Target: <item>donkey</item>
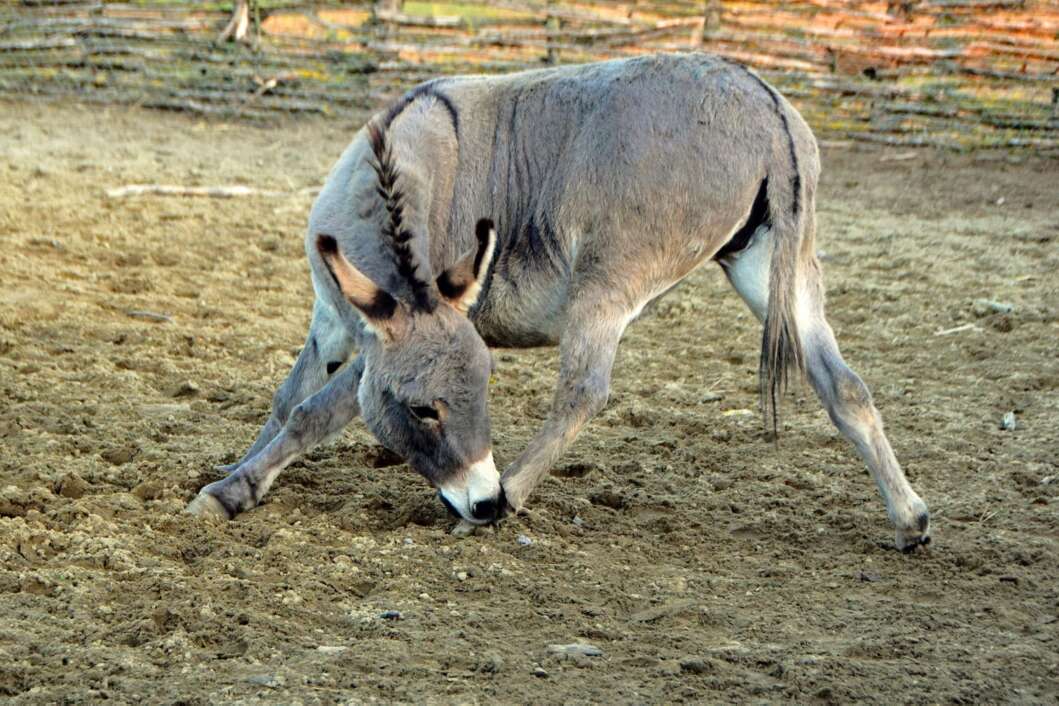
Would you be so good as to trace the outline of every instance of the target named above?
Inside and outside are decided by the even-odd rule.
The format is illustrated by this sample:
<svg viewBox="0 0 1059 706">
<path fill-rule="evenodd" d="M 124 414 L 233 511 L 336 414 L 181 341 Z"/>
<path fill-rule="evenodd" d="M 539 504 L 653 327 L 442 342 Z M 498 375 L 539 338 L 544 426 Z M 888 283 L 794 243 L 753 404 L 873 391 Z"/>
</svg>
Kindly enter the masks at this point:
<svg viewBox="0 0 1059 706">
<path fill-rule="evenodd" d="M 271 415 L 244 458 L 223 479 L 205 486 L 188 507 L 191 513 L 229 518 L 258 504 L 282 469 L 301 453 L 339 432 L 359 413 L 378 440 L 431 482 L 450 511 L 468 523 L 485 524 L 524 507 L 533 488 L 606 402 L 616 350 L 625 329 L 647 305 L 708 260 L 716 262 L 763 326 L 759 368 L 763 413 L 778 428 L 778 401 L 791 377 L 806 376 L 836 426 L 853 443 L 879 486 L 901 551 L 930 542 L 928 508 L 908 483 L 892 450 L 868 388 L 845 363 L 824 313 L 824 287 L 814 247 L 819 156 L 814 136 L 798 112 L 756 73 L 719 57 L 692 55 L 660 55 L 488 77 L 444 78 L 420 85 L 370 121 L 341 156 L 312 208 L 305 243 L 316 297 L 307 342 L 273 400 Z M 492 456 L 487 394 L 492 346 L 522 347 L 558 344 L 562 366 L 549 415 L 524 452 L 499 476 Z"/>
</svg>

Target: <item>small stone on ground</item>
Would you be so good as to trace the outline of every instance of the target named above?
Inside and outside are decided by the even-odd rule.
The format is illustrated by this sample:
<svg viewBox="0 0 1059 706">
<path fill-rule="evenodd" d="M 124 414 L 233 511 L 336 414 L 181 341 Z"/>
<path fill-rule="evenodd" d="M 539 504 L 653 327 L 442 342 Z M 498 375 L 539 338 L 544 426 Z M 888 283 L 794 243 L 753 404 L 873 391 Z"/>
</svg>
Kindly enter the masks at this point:
<svg viewBox="0 0 1059 706">
<path fill-rule="evenodd" d="M 567 645 L 557 644 L 548 645 L 548 651 L 553 654 L 575 657 L 594 657 L 603 655 L 603 651 L 599 648 L 593 645 L 580 643 L 565 644 Z"/>
</svg>

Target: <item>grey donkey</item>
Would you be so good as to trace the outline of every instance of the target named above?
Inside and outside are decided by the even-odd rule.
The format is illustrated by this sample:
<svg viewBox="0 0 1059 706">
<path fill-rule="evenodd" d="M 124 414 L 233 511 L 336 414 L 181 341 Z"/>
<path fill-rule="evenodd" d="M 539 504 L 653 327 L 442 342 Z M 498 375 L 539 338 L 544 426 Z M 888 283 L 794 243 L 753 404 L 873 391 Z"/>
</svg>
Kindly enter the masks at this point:
<svg viewBox="0 0 1059 706">
<path fill-rule="evenodd" d="M 778 400 L 790 378 L 806 375 L 837 428 L 853 443 L 879 486 L 902 551 L 930 542 L 928 508 L 908 483 L 891 448 L 867 386 L 845 363 L 824 313 L 824 287 L 814 247 L 819 156 L 814 136 L 797 111 L 757 74 L 721 58 L 692 54 L 654 56 L 488 77 L 449 78 L 422 84 L 370 121 L 341 156 L 312 210 L 305 242 L 316 296 L 308 338 L 291 372 L 274 397 L 272 414 L 245 457 L 224 478 L 203 488 L 188 510 L 228 518 L 257 505 L 281 470 L 302 452 L 336 434 L 359 413 L 379 441 L 435 485 L 444 504 L 467 523 L 482 524 L 524 507 L 532 490 L 607 400 L 615 352 L 625 329 L 645 307 L 706 261 L 715 261 L 763 326 L 760 366 L 763 411 L 776 429 Z M 492 361 L 486 345 L 518 347 L 556 344 L 562 365 L 550 413 L 525 450 L 499 477 L 492 457 L 487 396 Z"/>
</svg>

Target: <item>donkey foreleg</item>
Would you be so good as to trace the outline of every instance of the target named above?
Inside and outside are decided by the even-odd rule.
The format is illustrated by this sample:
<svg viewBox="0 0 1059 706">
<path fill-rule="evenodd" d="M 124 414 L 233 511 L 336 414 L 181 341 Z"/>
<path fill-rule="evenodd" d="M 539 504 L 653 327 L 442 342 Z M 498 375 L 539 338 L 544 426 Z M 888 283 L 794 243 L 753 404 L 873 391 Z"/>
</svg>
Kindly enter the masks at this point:
<svg viewBox="0 0 1059 706">
<path fill-rule="evenodd" d="M 619 342 L 630 316 L 625 311 L 609 317 L 595 309 L 584 316 L 572 316 L 560 341 L 561 364 L 558 384 L 549 415 L 543 426 L 533 438 L 527 448 L 502 476 L 501 481 L 509 508 L 517 512 L 524 508 L 526 500 L 536 485 L 573 442 L 584 424 L 604 407 L 608 399 L 612 367 Z"/>
<path fill-rule="evenodd" d="M 317 444 L 340 432 L 359 412 L 357 393 L 363 370 L 363 360 L 359 357 L 341 371 L 321 390 L 293 409 L 279 433 L 251 458 L 243 462 L 228 476 L 204 487 L 188 506 L 188 512 L 202 516 L 211 515 L 229 519 L 239 513 L 253 508 L 259 503 L 281 471 L 301 454 Z"/>
<path fill-rule="evenodd" d="M 314 303 L 312 318 L 306 341 L 291 371 L 273 396 L 270 416 L 249 449 L 239 462 L 219 468 L 227 473 L 233 471 L 260 453 L 284 427 L 291 413 L 300 403 L 323 387 L 328 381 L 348 359 L 353 352 L 354 340 L 349 331 L 328 304 L 318 298 Z"/>
</svg>

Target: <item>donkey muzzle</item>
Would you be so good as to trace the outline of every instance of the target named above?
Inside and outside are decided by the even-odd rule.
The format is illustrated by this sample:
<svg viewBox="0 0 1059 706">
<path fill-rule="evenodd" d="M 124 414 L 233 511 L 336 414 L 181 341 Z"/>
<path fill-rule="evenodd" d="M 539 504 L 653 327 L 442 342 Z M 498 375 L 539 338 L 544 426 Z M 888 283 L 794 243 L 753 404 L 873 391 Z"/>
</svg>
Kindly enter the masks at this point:
<svg viewBox="0 0 1059 706">
<path fill-rule="evenodd" d="M 485 524 L 495 521 L 506 505 L 506 501 L 491 451 L 486 457 L 470 466 L 456 479 L 451 482 L 439 485 L 438 496 L 449 511 L 455 516 L 475 524 Z"/>
</svg>

